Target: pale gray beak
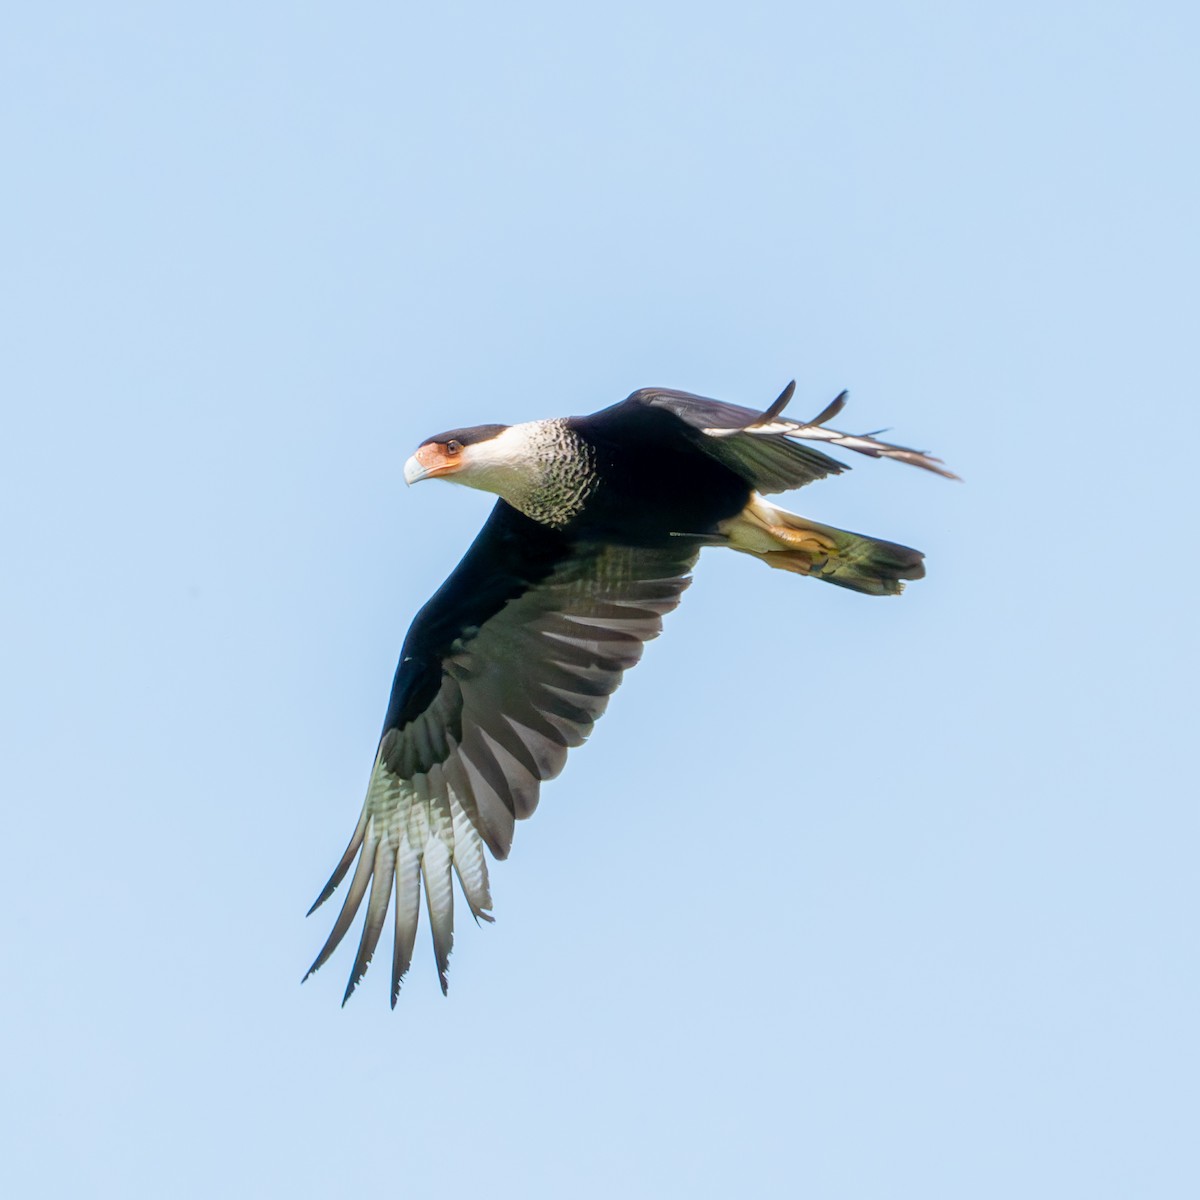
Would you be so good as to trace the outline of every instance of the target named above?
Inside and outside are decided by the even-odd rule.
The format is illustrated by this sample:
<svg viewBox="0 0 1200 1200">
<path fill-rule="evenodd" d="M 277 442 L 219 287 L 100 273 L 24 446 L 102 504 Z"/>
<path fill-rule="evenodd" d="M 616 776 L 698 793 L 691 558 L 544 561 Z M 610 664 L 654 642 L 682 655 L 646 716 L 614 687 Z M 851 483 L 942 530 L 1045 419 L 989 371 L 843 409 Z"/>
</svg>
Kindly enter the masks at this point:
<svg viewBox="0 0 1200 1200">
<path fill-rule="evenodd" d="M 419 461 L 415 454 L 406 461 L 403 473 L 405 482 L 409 486 L 427 477 L 428 471 Z"/>
</svg>

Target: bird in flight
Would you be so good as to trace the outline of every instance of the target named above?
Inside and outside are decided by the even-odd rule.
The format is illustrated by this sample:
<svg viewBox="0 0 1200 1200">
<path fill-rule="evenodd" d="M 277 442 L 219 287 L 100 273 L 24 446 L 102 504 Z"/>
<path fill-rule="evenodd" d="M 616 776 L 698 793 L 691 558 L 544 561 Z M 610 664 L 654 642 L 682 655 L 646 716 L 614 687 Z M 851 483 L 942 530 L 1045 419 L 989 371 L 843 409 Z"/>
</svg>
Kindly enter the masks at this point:
<svg viewBox="0 0 1200 1200">
<path fill-rule="evenodd" d="M 516 822 L 533 814 L 542 782 L 560 773 L 569 749 L 584 742 L 623 677 L 678 603 L 703 546 L 726 546 L 776 567 L 870 595 L 894 595 L 925 573 L 920 551 L 807 520 L 764 499 L 847 469 L 807 442 L 822 442 L 870 456 L 896 459 L 956 479 L 927 453 L 827 428 L 846 403 L 844 391 L 811 422 L 795 422 L 782 415 L 795 390 L 794 380 L 764 413 L 674 390 L 649 388 L 593 415 L 456 429 L 427 439 L 404 465 L 405 481 L 443 478 L 500 496 L 490 516 L 458 566 L 416 616 L 403 645 L 361 816 L 342 858 L 309 913 L 326 901 L 355 865 L 343 906 L 308 975 L 323 965 L 343 939 L 366 897 L 366 916 L 343 1004 L 364 975 L 378 944 L 394 896 L 391 1001 L 393 1008 L 413 954 L 423 887 L 443 993 L 453 939 L 454 875 L 475 920 L 492 921 L 485 847 L 497 861 L 508 855 Z"/>
</svg>

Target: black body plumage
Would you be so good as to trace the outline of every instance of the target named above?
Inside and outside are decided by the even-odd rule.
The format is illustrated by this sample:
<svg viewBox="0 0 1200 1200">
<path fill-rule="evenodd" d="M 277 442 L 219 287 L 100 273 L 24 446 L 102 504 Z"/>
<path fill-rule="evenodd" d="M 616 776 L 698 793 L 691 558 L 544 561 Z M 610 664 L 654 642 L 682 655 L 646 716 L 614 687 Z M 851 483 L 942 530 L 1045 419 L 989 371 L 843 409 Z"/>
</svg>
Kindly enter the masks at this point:
<svg viewBox="0 0 1200 1200">
<path fill-rule="evenodd" d="M 746 479 L 698 447 L 688 429 L 669 413 L 631 400 L 589 417 L 571 419 L 567 425 L 589 446 L 597 483 L 585 505 L 564 530 L 572 536 L 638 545 L 662 545 L 669 538 L 690 535 L 706 538 L 714 533 L 718 523 L 739 513 L 750 497 L 751 487 Z"/>
</svg>

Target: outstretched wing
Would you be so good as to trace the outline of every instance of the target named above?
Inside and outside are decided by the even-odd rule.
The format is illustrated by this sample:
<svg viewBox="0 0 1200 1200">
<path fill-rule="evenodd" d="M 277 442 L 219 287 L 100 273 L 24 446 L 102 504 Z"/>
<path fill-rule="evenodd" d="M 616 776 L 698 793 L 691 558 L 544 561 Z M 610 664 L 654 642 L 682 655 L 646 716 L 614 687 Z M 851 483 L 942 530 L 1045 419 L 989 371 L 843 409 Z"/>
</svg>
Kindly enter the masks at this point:
<svg viewBox="0 0 1200 1200">
<path fill-rule="evenodd" d="M 781 415 L 796 389 L 793 380 L 765 413 L 684 392 L 656 388 L 638 390 L 625 401 L 665 409 L 703 436 L 696 443 L 712 456 L 742 475 L 756 490 L 767 494 L 795 488 L 849 468 L 809 446 L 800 445 L 790 439 L 823 441 L 873 457 L 894 458 L 950 478 L 957 478 L 928 453 L 879 441 L 872 435 L 851 435 L 824 426 L 844 408 L 847 395 L 844 391 L 811 422 L 794 422 Z"/>
<path fill-rule="evenodd" d="M 537 805 L 540 783 L 561 771 L 569 748 L 583 743 L 627 670 L 639 661 L 646 641 L 660 633 L 663 614 L 676 607 L 698 553 L 697 544 L 683 538 L 665 550 L 570 542 L 500 501 L 461 563 L 418 615 L 406 638 L 362 814 L 349 846 L 313 909 L 329 897 L 357 858 L 357 865 L 334 929 L 308 972 L 319 968 L 342 940 L 370 888 L 364 927 L 345 998 L 349 998 L 373 957 L 394 892 L 395 925 L 391 997 L 393 1006 L 413 953 L 422 879 L 443 992 L 453 937 L 453 870 L 475 918 L 492 919 L 484 845 L 500 860 L 509 853 L 515 820 L 529 816 Z"/>
</svg>

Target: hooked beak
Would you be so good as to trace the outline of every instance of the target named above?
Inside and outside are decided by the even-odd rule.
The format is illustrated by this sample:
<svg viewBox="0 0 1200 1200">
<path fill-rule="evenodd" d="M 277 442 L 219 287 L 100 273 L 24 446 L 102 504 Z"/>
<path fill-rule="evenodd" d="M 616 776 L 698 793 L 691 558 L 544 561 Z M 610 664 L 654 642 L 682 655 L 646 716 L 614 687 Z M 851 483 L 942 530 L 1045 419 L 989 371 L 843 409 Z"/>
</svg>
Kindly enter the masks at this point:
<svg viewBox="0 0 1200 1200">
<path fill-rule="evenodd" d="M 405 483 L 410 486 L 428 477 L 430 473 L 429 469 L 421 463 L 415 453 L 406 461 L 403 472 Z"/>
<path fill-rule="evenodd" d="M 452 455 L 448 454 L 443 446 L 436 443 L 427 443 L 419 448 L 405 463 L 404 476 L 406 483 L 410 485 L 424 479 L 452 475 L 462 467 L 462 459 L 458 454 Z"/>
</svg>

